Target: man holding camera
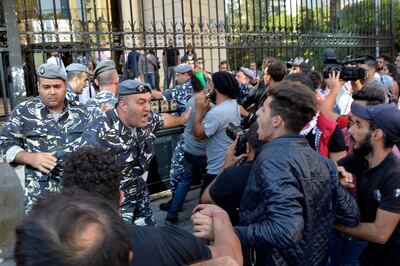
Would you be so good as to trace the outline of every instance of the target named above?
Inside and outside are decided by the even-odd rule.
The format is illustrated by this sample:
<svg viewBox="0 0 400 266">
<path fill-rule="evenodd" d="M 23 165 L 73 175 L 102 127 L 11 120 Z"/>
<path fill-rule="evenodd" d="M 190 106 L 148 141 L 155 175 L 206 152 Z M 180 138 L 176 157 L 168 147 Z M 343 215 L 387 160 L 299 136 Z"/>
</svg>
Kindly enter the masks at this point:
<svg viewBox="0 0 400 266">
<path fill-rule="evenodd" d="M 204 176 L 202 184 L 202 193 L 208 185 L 220 172 L 224 163 L 224 155 L 229 145 L 233 142 L 226 134 L 225 129 L 230 122 L 236 125 L 240 125 L 240 109 L 236 99 L 239 94 L 239 87 L 238 83 L 233 75 L 227 72 L 220 71 L 213 74 L 209 86 L 209 97 L 205 94 L 200 94 L 196 96 L 196 113 L 193 128 L 193 136 L 195 140 L 207 139 L 207 175 Z M 210 102 L 215 105 L 211 107 Z"/>
<path fill-rule="evenodd" d="M 263 143 L 262 141 L 258 140 L 257 129 L 258 131 L 258 126 L 257 122 L 253 122 L 247 130 L 243 130 L 239 132 L 240 136 L 229 146 L 225 156 L 224 169 L 222 173 L 214 179 L 214 180 L 205 190 L 201 197 L 201 203 L 207 203 L 216 204 L 224 209 L 229 215 L 232 225 L 237 225 L 239 218 L 239 209 L 242 196 L 255 159 L 258 152 Z M 237 164 L 240 162 L 246 158 L 246 159 L 243 163 Z M 245 151 L 241 151 L 243 144 Z"/>
<path fill-rule="evenodd" d="M 311 148 L 308 143 L 299 133 L 317 112 L 318 103 L 312 92 L 306 87 L 297 82 L 284 81 L 270 87 L 262 107 L 257 111 L 258 135 L 259 139 L 269 143 L 264 144 L 253 166 L 240 203 L 240 225 L 235 227 L 235 231 L 241 242 L 245 259 L 245 265 L 325 265 L 327 261 L 329 244 L 329 236 L 335 221 L 345 223 L 349 226 L 356 226 L 360 218 L 355 200 L 339 185 L 337 167 L 331 160 L 322 156 Z M 200 205 L 195 208 L 193 218 L 195 236 L 200 237 L 209 237 L 209 230 L 205 231 L 206 224 L 201 221 L 206 216 L 212 219 L 212 214 L 220 209 L 214 205 Z"/>
<path fill-rule="evenodd" d="M 357 58 L 355 62 L 362 60 L 362 62 L 357 66 L 365 70 L 365 79 L 353 80 L 344 84 L 341 88 L 336 99 L 336 104 L 334 110 L 337 114 L 342 115 L 347 115 L 350 111 L 350 107 L 353 101 L 352 97 L 352 93 L 359 91 L 362 87 L 379 89 L 383 91 L 387 94 L 384 84 L 379 80 L 375 78 L 375 74 L 377 69 L 376 60 L 373 56 L 368 55 L 363 58 Z M 342 69 L 341 73 L 345 71 Z"/>
</svg>

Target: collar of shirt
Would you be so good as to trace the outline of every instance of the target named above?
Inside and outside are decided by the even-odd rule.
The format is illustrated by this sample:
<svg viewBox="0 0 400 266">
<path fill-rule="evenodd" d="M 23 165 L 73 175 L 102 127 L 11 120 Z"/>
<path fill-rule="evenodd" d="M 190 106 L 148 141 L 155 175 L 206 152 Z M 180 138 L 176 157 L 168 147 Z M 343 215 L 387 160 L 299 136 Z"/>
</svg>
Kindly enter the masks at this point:
<svg viewBox="0 0 400 266">
<path fill-rule="evenodd" d="M 42 117 L 48 119 L 54 120 L 54 117 L 51 112 L 46 105 L 44 105 L 40 98 L 40 96 L 38 96 L 34 99 L 35 109 L 38 110 L 39 110 Z M 67 114 L 69 115 L 70 109 L 70 103 L 66 98 L 64 101 L 64 106 L 58 117 L 58 121 L 65 117 L 66 113 Z"/>
</svg>

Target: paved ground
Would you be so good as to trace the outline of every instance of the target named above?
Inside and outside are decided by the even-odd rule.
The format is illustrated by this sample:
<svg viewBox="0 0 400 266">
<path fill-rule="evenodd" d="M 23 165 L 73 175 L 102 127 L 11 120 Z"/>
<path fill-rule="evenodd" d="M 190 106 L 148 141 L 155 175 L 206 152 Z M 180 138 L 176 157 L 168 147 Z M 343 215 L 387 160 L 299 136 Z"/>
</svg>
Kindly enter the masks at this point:
<svg viewBox="0 0 400 266">
<path fill-rule="evenodd" d="M 190 191 L 187 196 L 183 207 L 183 211 L 179 213 L 179 217 L 177 226 L 191 233 L 192 231 L 192 226 L 190 218 L 191 217 L 191 213 L 193 209 L 198 203 L 199 198 L 200 188 L 197 188 Z M 164 197 L 152 200 L 150 204 L 154 212 L 158 227 L 165 224 L 165 219 L 167 212 L 162 211 L 158 208 L 160 204 L 168 201 L 171 199 L 170 193 L 160 193 L 156 196 L 164 196 Z"/>
</svg>

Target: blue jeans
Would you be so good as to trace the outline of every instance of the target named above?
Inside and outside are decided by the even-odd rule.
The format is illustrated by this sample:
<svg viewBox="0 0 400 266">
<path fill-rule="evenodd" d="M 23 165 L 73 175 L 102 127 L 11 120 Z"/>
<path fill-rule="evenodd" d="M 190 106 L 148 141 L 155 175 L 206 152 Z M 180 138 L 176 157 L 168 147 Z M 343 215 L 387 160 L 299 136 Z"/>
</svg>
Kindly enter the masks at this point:
<svg viewBox="0 0 400 266">
<path fill-rule="evenodd" d="M 199 173 L 203 175 L 206 171 L 207 160 L 206 156 L 198 156 L 191 154 L 187 152 L 184 152 L 184 172 L 183 177 L 176 190 L 172 200 L 170 209 L 168 212 L 169 217 L 178 217 L 178 210 L 181 209 L 187 194 L 189 190 L 193 180 L 194 180 L 197 173 Z"/>
<path fill-rule="evenodd" d="M 173 89 L 176 85 L 175 74 L 175 67 L 177 66 L 169 66 L 164 73 L 165 73 L 164 82 L 164 89 L 170 88 L 169 87 L 172 80 L 173 85 Z"/>
<path fill-rule="evenodd" d="M 330 266 L 360 266 L 359 259 L 361 254 L 366 247 L 368 243 L 367 241 L 353 238 L 344 235 L 336 230 L 334 230 L 331 235 L 330 244 L 330 258 L 328 264 Z"/>
<path fill-rule="evenodd" d="M 150 85 L 153 90 L 154 88 L 155 90 L 155 74 L 153 73 L 146 73 L 148 74 L 144 74 L 144 79 L 145 83 L 151 84 Z"/>
</svg>

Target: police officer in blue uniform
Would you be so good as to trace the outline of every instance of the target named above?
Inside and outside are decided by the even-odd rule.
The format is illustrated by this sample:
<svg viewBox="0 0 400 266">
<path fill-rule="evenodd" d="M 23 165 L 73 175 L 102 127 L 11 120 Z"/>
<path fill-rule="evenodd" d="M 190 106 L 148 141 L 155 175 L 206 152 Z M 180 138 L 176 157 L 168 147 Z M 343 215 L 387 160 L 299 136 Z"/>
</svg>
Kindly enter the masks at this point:
<svg viewBox="0 0 400 266">
<path fill-rule="evenodd" d="M 41 193 L 58 191 L 60 187 L 60 179 L 63 171 L 62 162 L 66 154 L 72 151 L 76 148 L 85 126 L 91 122 L 92 118 L 83 107 L 66 100 L 67 78 L 63 70 L 59 66 L 51 64 L 43 64 L 39 67 L 38 78 L 38 96 L 31 100 L 23 102 L 15 107 L 0 134 L 0 152 L 7 163 L 25 164 L 25 190 L 24 205 L 28 211 L 32 204 Z"/>
<path fill-rule="evenodd" d="M 88 68 L 84 65 L 79 63 L 72 63 L 66 67 L 67 76 L 68 80 L 67 91 L 66 97 L 68 101 L 73 101 L 77 104 L 79 104 L 79 96 L 83 91 L 87 84 L 89 76 Z"/>
<path fill-rule="evenodd" d="M 121 182 L 121 190 L 124 194 L 124 199 L 121 205 L 120 212 L 124 220 L 129 223 L 133 223 L 139 225 L 154 225 L 155 221 L 152 210 L 149 205 L 149 194 L 146 183 L 147 173 L 150 161 L 154 155 L 155 132 L 162 128 L 176 127 L 184 124 L 188 119 L 190 114 L 190 110 L 184 113 L 180 116 L 173 116 L 169 114 L 152 113 L 150 108 L 151 94 L 151 89 L 149 85 L 136 80 L 126 80 L 118 85 L 118 103 L 114 108 L 107 111 L 89 126 L 88 130 L 83 133 L 81 145 L 101 146 L 114 152 L 118 162 L 123 166 L 123 174 Z"/>
</svg>

